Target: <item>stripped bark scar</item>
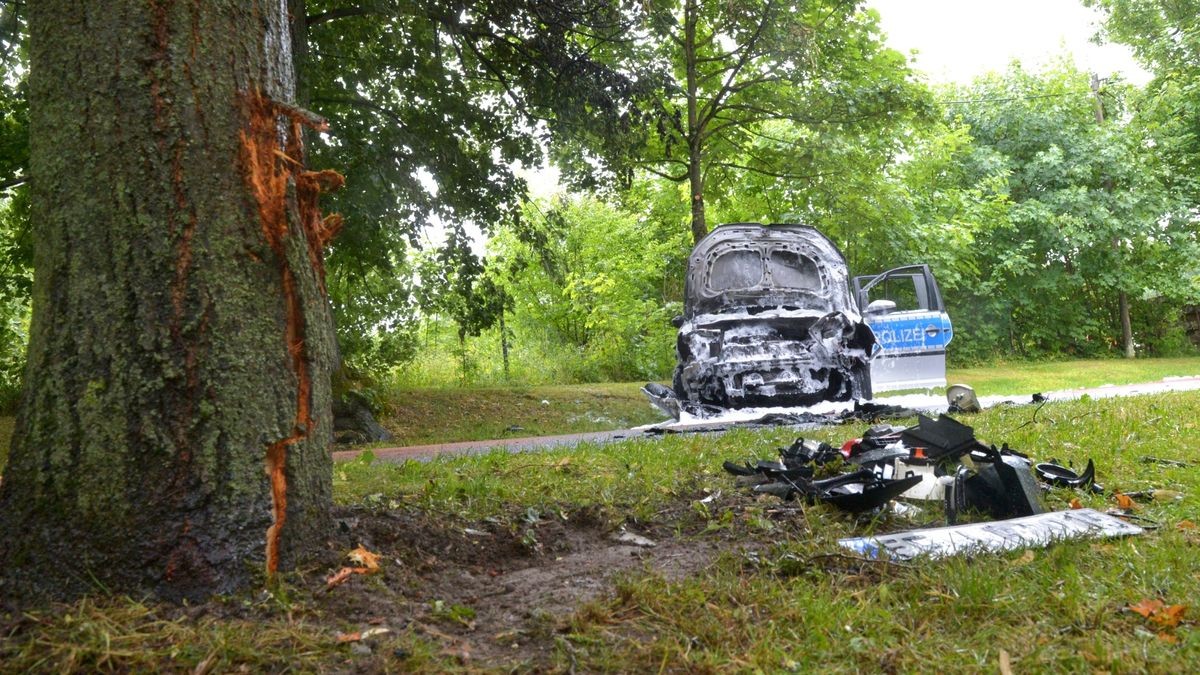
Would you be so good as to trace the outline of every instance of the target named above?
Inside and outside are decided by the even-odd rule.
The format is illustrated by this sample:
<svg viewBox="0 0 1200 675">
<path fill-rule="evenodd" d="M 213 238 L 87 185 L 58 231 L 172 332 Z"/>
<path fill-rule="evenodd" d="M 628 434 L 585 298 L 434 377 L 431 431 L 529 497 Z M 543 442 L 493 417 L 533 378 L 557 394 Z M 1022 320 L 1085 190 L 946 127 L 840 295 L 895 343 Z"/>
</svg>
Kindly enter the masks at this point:
<svg viewBox="0 0 1200 675">
<path fill-rule="evenodd" d="M 255 90 L 245 95 L 246 125 L 241 134 L 242 166 L 245 180 L 258 212 L 263 236 L 279 263 L 286 318 L 285 345 L 297 383 L 295 414 L 291 434 L 267 445 L 265 467 L 271 490 L 273 521 L 266 534 L 266 570 L 269 577 L 278 570 L 281 533 L 286 520 L 287 498 L 286 465 L 288 447 L 306 438 L 312 428 L 311 399 L 312 384 L 309 355 L 306 350 L 304 305 L 297 289 L 296 272 L 289 265 L 286 253 L 290 211 L 297 214 L 305 237 L 309 263 L 320 287 L 324 293 L 323 250 L 341 226 L 341 216 L 322 217 L 318 203 L 320 193 L 338 189 L 345 180 L 335 171 L 310 172 L 303 169 L 302 127 L 306 126 L 324 130 L 324 121 L 304 111 L 270 100 Z M 295 186 L 296 204 L 289 204 L 288 183 Z"/>
</svg>

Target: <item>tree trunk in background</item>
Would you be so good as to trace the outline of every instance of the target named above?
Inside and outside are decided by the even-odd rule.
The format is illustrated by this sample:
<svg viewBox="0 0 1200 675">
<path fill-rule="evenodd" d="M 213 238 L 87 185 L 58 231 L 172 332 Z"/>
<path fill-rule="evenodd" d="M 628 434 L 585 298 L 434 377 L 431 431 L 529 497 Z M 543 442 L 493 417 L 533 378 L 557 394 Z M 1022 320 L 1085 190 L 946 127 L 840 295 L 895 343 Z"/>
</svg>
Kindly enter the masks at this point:
<svg viewBox="0 0 1200 675">
<path fill-rule="evenodd" d="M 315 205 L 319 189 L 337 187 L 339 175 L 300 170 L 299 126 L 309 116 L 286 105 L 294 96 L 288 20 L 281 0 L 123 0 L 101 3 L 41 0 L 29 4 L 31 168 L 35 254 L 34 310 L 24 391 L 9 462 L 0 491 L 0 597 L 71 596 L 94 589 L 196 599 L 245 585 L 262 569 L 287 568 L 303 550 L 322 541 L 330 522 L 331 486 L 329 373 L 336 360 L 332 321 L 323 286 L 320 251 L 336 229 L 336 218 L 322 220 Z"/>
<path fill-rule="evenodd" d="M 683 48 L 686 65 L 687 127 L 687 137 L 689 158 L 688 167 L 688 175 L 691 210 L 691 229 L 693 236 L 693 243 L 698 243 L 708 232 L 703 194 L 704 182 L 702 161 L 703 145 L 703 130 L 700 123 L 699 114 L 696 32 L 699 10 L 695 0 L 687 0 L 685 7 L 685 31 Z"/>
<path fill-rule="evenodd" d="M 1127 293 L 1121 289 L 1118 293 L 1119 316 L 1122 332 L 1122 339 L 1125 358 L 1133 359 L 1136 355 L 1132 334 L 1129 303 Z M 1103 125 L 1105 118 L 1103 103 L 1100 97 L 1100 80 L 1098 75 L 1093 73 L 1090 80 L 1095 118 L 1098 125 Z M 1104 183 L 1106 191 L 1111 194 L 1114 188 L 1112 178 L 1107 178 Z M 1121 254 L 1119 240 L 1114 239 L 1112 243 L 1113 248 L 1119 258 Z"/>
<path fill-rule="evenodd" d="M 1126 291 L 1119 291 L 1119 309 L 1125 358 L 1132 359 L 1136 357 L 1135 346 L 1133 341 L 1132 332 L 1129 303 Z"/>
</svg>

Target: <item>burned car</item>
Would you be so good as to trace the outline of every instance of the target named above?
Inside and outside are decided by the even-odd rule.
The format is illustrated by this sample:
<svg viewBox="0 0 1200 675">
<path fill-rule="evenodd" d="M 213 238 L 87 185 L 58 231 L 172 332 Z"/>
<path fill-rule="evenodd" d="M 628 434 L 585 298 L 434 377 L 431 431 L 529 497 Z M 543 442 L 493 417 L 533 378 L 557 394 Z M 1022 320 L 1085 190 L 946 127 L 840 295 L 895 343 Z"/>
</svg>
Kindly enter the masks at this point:
<svg viewBox="0 0 1200 675">
<path fill-rule="evenodd" d="M 863 322 L 850 289 L 847 263 L 832 242 L 813 227 L 791 224 L 734 223 L 718 227 L 697 244 L 688 260 L 684 314 L 678 318 L 677 361 L 672 392 L 659 384 L 646 387 L 651 400 L 668 411 L 680 407 L 690 412 L 706 407 L 807 406 L 817 402 L 872 398 L 870 360 L 877 343 L 871 329 Z"/>
</svg>

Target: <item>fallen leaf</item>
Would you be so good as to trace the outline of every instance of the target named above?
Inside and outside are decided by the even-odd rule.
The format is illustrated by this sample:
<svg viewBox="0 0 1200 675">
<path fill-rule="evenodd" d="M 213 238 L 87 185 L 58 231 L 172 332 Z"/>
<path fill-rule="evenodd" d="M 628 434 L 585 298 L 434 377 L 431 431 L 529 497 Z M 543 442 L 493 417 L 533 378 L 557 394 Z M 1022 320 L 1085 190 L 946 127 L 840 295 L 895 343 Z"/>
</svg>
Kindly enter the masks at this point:
<svg viewBox="0 0 1200 675">
<path fill-rule="evenodd" d="M 1153 621 L 1166 628 L 1172 628 L 1178 626 L 1187 610 L 1187 605 L 1170 605 L 1155 613 L 1151 618 Z"/>
<path fill-rule="evenodd" d="M 1013 675 L 1010 654 L 1002 648 L 999 653 L 999 669 L 1002 675 Z"/>
<path fill-rule="evenodd" d="M 369 551 L 361 545 L 348 554 L 348 559 L 357 564 L 364 567 L 371 573 L 373 573 L 379 570 L 379 555 Z"/>
<path fill-rule="evenodd" d="M 389 634 L 392 632 L 390 628 L 381 626 L 367 629 L 361 633 L 361 639 L 366 640 L 381 635 Z"/>
<path fill-rule="evenodd" d="M 1176 524 L 1177 529 L 1182 530 L 1192 530 L 1197 528 L 1196 524 L 1189 520 L 1183 520 Z"/>
<path fill-rule="evenodd" d="M 1180 624 L 1189 606 L 1180 604 L 1172 605 L 1167 605 L 1159 599 L 1145 599 L 1137 603 L 1128 606 L 1129 610 L 1139 614 L 1155 624 L 1163 628 L 1174 628 Z"/>
<path fill-rule="evenodd" d="M 1082 509 L 1083 505 L 1080 499 L 1076 497 L 1071 499 L 1069 503 L 1070 508 L 1074 510 Z"/>
<path fill-rule="evenodd" d="M 1138 507 L 1132 498 L 1122 493 L 1116 493 L 1115 496 L 1119 508 L 1126 510 L 1132 510 Z"/>
<path fill-rule="evenodd" d="M 1160 600 L 1156 599 L 1145 599 L 1135 604 L 1127 605 L 1129 610 L 1139 614 L 1145 618 L 1149 618 L 1164 607 L 1164 603 Z"/>
<path fill-rule="evenodd" d="M 352 642 L 357 642 L 362 639 L 362 635 L 358 632 L 351 632 L 349 633 L 338 633 L 336 637 L 336 643 L 341 644 Z"/>
<path fill-rule="evenodd" d="M 1174 644 L 1178 642 L 1178 637 L 1173 634 L 1163 632 L 1157 633 L 1157 638 L 1162 641 L 1170 644 Z"/>
<path fill-rule="evenodd" d="M 569 467 L 571 463 L 571 459 L 570 456 L 566 456 L 554 464 L 554 469 L 560 471 L 566 471 Z"/>
<path fill-rule="evenodd" d="M 352 576 L 356 572 L 356 568 L 344 567 L 333 574 L 326 578 L 326 590 L 331 589 L 343 583 Z"/>
</svg>

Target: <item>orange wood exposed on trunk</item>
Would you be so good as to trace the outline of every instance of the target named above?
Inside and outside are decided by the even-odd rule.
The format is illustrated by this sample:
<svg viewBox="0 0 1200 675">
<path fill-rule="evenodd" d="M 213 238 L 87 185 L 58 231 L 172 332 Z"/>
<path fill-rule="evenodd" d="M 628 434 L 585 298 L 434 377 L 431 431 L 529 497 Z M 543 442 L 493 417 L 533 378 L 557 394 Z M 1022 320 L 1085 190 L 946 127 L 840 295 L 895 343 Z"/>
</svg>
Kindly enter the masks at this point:
<svg viewBox="0 0 1200 675">
<path fill-rule="evenodd" d="M 241 137 L 243 173 L 248 187 L 256 203 L 263 235 L 279 262 L 286 317 L 286 344 L 297 383 L 295 415 L 291 434 L 270 444 L 267 449 L 265 466 L 271 487 L 273 522 L 266 534 L 266 571 L 272 577 L 278 569 L 281 531 L 286 521 L 287 496 L 286 463 L 288 447 L 306 438 L 312 427 L 311 402 L 312 381 L 305 344 L 305 320 L 302 299 L 297 291 L 295 272 L 288 266 L 285 243 L 289 228 L 288 184 L 294 184 L 296 193 L 296 212 L 305 235 L 309 262 L 323 287 L 323 249 L 341 227 L 341 216 L 322 217 L 318 203 L 320 193 L 335 190 L 345 182 L 336 171 L 304 171 L 301 133 L 304 126 L 323 130 L 325 122 L 289 106 L 272 101 L 256 91 L 246 96 L 247 123 Z M 281 150 L 281 130 L 287 134 Z"/>
</svg>

